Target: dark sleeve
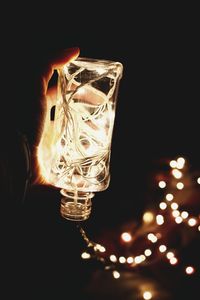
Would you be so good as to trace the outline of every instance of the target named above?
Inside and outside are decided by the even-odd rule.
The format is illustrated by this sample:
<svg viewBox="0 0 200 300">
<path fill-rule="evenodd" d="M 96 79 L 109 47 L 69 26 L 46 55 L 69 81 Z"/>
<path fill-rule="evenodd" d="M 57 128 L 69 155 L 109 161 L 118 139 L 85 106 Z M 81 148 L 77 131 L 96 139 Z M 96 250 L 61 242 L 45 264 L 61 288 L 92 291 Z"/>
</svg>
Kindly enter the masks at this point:
<svg viewBox="0 0 200 300">
<path fill-rule="evenodd" d="M 1 206 L 5 205 L 10 207 L 10 208 L 18 206 L 23 202 L 28 185 L 31 173 L 30 158 L 30 153 L 28 143 L 26 137 L 17 130 L 6 130 L 1 136 L 0 159 L 0 192 Z"/>
</svg>

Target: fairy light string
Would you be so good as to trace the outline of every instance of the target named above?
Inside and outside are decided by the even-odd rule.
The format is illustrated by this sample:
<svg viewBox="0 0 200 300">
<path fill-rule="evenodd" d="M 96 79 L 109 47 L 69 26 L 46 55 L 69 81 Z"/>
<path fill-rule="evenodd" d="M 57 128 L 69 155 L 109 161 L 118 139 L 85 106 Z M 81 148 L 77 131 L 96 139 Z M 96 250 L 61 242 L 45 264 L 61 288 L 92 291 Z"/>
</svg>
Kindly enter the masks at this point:
<svg viewBox="0 0 200 300">
<path fill-rule="evenodd" d="M 154 263 L 155 257 L 172 266 L 178 265 L 181 261 L 180 256 L 181 249 L 183 245 L 178 246 L 169 240 L 169 236 L 173 237 L 173 233 L 180 229 L 190 231 L 194 231 L 195 235 L 200 233 L 200 214 L 195 214 L 186 209 L 188 205 L 188 196 L 191 188 L 200 189 L 200 176 L 191 174 L 185 159 L 182 157 L 169 161 L 169 173 L 168 180 L 161 179 L 157 183 L 157 188 L 164 192 L 156 208 L 144 212 L 141 224 L 133 234 L 131 229 L 121 233 L 118 240 L 123 244 L 125 254 L 109 253 L 104 246 L 90 241 L 82 227 L 78 226 L 82 237 L 86 243 L 86 248 L 81 255 L 82 259 L 95 259 L 101 262 L 106 270 L 112 271 L 113 278 L 120 279 L 120 270 L 136 270 L 136 267 L 144 268 L 144 267 Z M 183 272 L 188 276 L 192 275 L 198 271 L 197 265 L 181 263 Z M 137 238 L 142 238 L 141 249 L 134 250 L 133 246 Z M 143 299 L 151 299 L 151 291 L 146 291 L 143 295 Z"/>
</svg>

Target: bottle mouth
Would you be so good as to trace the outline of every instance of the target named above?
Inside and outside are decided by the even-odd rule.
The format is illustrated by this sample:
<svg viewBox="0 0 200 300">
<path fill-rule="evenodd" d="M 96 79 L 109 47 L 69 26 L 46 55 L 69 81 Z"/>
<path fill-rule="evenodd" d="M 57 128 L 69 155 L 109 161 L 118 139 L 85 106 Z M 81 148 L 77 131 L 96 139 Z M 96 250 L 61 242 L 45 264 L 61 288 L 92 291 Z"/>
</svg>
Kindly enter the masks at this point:
<svg viewBox="0 0 200 300">
<path fill-rule="evenodd" d="M 73 192 L 62 189 L 60 192 L 62 196 L 61 201 L 61 205 L 60 209 L 61 215 L 64 218 L 68 220 L 75 221 L 83 221 L 89 218 L 91 211 L 92 204 L 91 200 L 94 196 L 95 194 L 91 192 L 79 192 L 77 191 Z"/>
</svg>

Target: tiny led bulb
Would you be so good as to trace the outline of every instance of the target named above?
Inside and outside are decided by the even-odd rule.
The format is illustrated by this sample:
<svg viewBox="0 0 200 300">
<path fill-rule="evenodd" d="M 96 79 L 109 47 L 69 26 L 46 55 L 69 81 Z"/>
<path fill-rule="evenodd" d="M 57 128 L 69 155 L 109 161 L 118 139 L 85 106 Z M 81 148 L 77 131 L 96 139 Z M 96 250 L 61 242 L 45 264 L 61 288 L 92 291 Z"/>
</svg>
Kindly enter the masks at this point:
<svg viewBox="0 0 200 300">
<path fill-rule="evenodd" d="M 145 291 L 143 294 L 143 299 L 148 300 L 152 299 L 152 293 L 149 291 Z"/>
</svg>

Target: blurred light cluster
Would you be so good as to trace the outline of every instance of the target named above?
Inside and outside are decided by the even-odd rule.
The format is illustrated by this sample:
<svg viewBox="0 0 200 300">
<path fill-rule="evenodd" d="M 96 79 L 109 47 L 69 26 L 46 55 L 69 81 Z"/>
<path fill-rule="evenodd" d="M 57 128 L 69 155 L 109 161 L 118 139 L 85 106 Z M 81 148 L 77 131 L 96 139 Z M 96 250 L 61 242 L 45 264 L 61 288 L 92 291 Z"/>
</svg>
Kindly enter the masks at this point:
<svg viewBox="0 0 200 300">
<path fill-rule="evenodd" d="M 123 245 L 124 252 L 123 255 L 117 251 L 118 255 L 115 253 L 108 253 L 104 247 L 98 244 L 98 247 L 90 242 L 90 246 L 88 249 L 93 245 L 93 255 L 86 251 L 82 253 L 82 259 L 90 259 L 95 257 L 103 263 L 105 267 L 105 270 L 112 270 L 112 275 L 114 279 L 120 279 L 120 271 L 128 268 L 129 270 L 134 269 L 139 266 L 144 267 L 153 261 L 152 257 L 157 257 L 159 256 L 162 261 L 172 266 L 180 265 L 180 250 L 171 245 L 167 229 L 172 228 L 170 232 L 171 237 L 180 227 L 182 231 L 185 229 L 190 230 L 194 230 L 196 234 L 199 234 L 200 228 L 200 214 L 194 215 L 187 209 L 181 208 L 184 207 L 182 202 L 185 189 L 187 190 L 192 187 L 199 188 L 200 182 L 200 177 L 193 178 L 187 170 L 186 165 L 186 161 L 183 157 L 179 157 L 175 160 L 169 161 L 169 173 L 168 180 L 159 180 L 157 183 L 157 187 L 163 190 L 163 198 L 157 203 L 157 207 L 144 212 L 141 223 L 137 232 L 132 232 L 131 229 L 121 233 L 118 239 L 121 247 Z M 187 264 L 181 261 L 182 270 L 186 276 L 190 276 L 197 272 L 198 267 L 191 264 Z M 137 251 L 131 250 L 131 246 L 138 237 L 142 238 L 141 249 L 137 248 Z M 153 293 L 149 290 L 145 290 L 142 295 L 143 299 L 153 299 Z M 125 256 L 124 253 L 129 253 Z"/>
</svg>

